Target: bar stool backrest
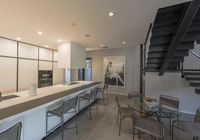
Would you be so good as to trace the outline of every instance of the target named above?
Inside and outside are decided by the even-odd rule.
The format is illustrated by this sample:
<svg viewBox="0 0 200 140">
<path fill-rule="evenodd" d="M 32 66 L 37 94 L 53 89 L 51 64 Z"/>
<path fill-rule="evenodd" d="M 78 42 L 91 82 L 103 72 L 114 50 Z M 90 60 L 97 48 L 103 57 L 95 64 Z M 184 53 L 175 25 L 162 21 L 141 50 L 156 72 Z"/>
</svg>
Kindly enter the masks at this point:
<svg viewBox="0 0 200 140">
<path fill-rule="evenodd" d="M 195 118 L 194 119 L 194 123 L 196 123 L 200 124 L 200 108 L 198 108 L 196 112 Z"/>
<path fill-rule="evenodd" d="M 162 95 L 160 96 L 160 100 L 159 100 L 161 105 L 163 106 L 167 106 L 173 108 L 177 110 L 179 109 L 179 100 L 180 99 L 176 98 L 170 96 Z"/>
<path fill-rule="evenodd" d="M 90 98 L 96 99 L 98 91 L 98 88 L 96 86 L 95 88 L 91 90 L 90 94 Z"/>
<path fill-rule="evenodd" d="M 63 114 L 67 113 L 67 112 L 73 108 L 76 108 L 78 97 L 77 95 L 76 97 L 74 97 L 68 100 L 65 100 L 63 103 Z"/>
<path fill-rule="evenodd" d="M 18 123 L 7 130 L 1 133 L 0 134 L 0 140 L 20 140 L 21 132 L 22 124 L 20 123 L 22 122 Z"/>
</svg>

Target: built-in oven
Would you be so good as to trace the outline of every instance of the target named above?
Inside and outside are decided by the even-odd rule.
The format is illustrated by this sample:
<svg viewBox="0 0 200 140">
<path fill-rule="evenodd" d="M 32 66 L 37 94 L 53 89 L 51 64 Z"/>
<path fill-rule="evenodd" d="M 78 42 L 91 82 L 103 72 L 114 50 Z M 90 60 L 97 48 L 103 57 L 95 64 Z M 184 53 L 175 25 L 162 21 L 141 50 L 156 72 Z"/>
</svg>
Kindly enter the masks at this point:
<svg viewBox="0 0 200 140">
<path fill-rule="evenodd" d="M 50 86 L 53 85 L 53 71 L 51 70 L 40 70 L 38 74 L 38 86 L 39 88 L 44 87 Z"/>
</svg>

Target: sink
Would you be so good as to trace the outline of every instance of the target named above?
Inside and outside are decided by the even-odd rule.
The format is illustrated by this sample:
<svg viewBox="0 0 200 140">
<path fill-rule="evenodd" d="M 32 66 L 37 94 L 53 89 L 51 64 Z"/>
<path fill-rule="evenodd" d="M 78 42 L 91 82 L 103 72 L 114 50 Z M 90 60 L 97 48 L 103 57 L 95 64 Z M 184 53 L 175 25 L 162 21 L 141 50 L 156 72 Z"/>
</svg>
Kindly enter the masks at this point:
<svg viewBox="0 0 200 140">
<path fill-rule="evenodd" d="M 64 83 L 64 85 L 72 85 L 79 84 L 79 82 L 72 82 L 68 83 Z"/>
<path fill-rule="evenodd" d="M 1 101 L 10 99 L 18 97 L 19 97 L 21 96 L 13 95 L 5 95 L 7 96 L 2 96 L 0 99 Z"/>
</svg>

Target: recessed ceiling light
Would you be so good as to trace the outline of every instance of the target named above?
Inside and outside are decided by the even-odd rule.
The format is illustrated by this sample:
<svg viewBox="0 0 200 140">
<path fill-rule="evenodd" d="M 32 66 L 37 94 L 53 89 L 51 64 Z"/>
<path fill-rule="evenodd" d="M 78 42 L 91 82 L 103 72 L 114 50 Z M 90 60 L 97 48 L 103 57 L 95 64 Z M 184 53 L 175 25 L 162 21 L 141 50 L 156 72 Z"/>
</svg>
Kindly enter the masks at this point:
<svg viewBox="0 0 200 140">
<path fill-rule="evenodd" d="M 58 44 L 59 43 L 63 41 L 61 39 L 57 39 Z"/>
<path fill-rule="evenodd" d="M 39 35 L 43 35 L 43 32 L 39 31 L 36 33 Z"/>
<path fill-rule="evenodd" d="M 104 45 L 102 44 L 99 45 L 102 47 L 104 47 Z"/>
<path fill-rule="evenodd" d="M 17 37 L 16 40 L 20 41 L 22 39 L 19 37 Z"/>
<path fill-rule="evenodd" d="M 48 48 L 48 45 L 44 45 L 44 47 Z"/>
<path fill-rule="evenodd" d="M 109 16 L 111 17 L 114 16 L 114 12 L 109 12 Z"/>
<path fill-rule="evenodd" d="M 125 41 L 121 43 L 124 45 L 127 43 Z"/>
</svg>

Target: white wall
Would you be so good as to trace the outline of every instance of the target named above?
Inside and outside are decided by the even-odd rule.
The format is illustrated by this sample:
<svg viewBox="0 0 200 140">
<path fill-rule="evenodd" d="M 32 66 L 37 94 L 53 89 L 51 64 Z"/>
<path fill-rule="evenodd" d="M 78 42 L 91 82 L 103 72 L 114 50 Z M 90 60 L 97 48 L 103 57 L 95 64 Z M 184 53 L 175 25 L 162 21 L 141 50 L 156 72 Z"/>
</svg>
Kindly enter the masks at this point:
<svg viewBox="0 0 200 140">
<path fill-rule="evenodd" d="M 195 114 L 196 109 L 200 107 L 200 95 L 196 94 L 195 95 L 195 90 L 194 88 L 189 86 L 189 82 L 182 78 L 180 73 L 165 73 L 164 76 L 158 76 L 158 73 L 146 73 L 146 80 L 145 84 L 146 84 L 145 90 L 146 92 L 146 96 L 152 97 L 158 99 L 160 95 L 167 95 L 179 98 L 180 100 L 180 110 L 183 112 L 188 113 Z"/>
<path fill-rule="evenodd" d="M 140 81 L 139 82 L 140 68 L 140 48 L 139 46 L 137 47 L 126 48 L 112 49 L 108 49 L 92 51 L 88 51 L 87 54 L 86 52 L 87 58 L 92 58 L 92 80 L 96 81 L 100 81 L 103 82 L 103 57 L 106 56 L 120 56 L 124 55 L 126 58 L 125 79 L 126 79 L 125 83 L 125 88 L 110 88 L 110 91 L 114 93 L 127 94 L 128 91 L 139 91 L 139 87 Z"/>
</svg>

